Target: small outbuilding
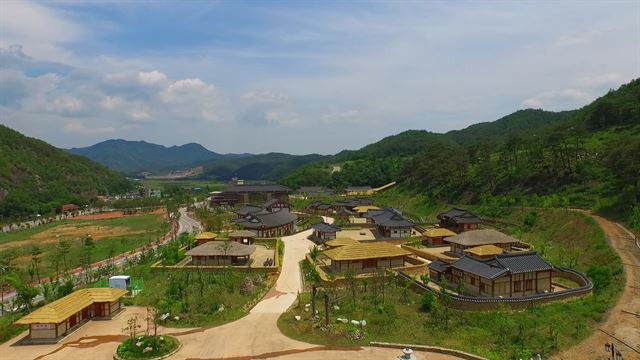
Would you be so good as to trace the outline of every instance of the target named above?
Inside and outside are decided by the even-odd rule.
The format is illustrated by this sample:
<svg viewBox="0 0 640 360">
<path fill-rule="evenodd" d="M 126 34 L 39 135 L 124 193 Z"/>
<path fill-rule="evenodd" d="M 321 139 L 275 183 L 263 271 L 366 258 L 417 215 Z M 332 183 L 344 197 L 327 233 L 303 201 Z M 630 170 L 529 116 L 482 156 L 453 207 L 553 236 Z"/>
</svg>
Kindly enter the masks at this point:
<svg viewBox="0 0 640 360">
<path fill-rule="evenodd" d="M 205 243 L 210 241 L 214 241 L 217 237 L 217 234 L 210 232 L 201 232 L 195 236 L 196 243 L 197 245 L 201 245 Z"/>
<path fill-rule="evenodd" d="M 377 242 L 368 244 L 360 243 L 342 246 L 337 247 L 324 251 L 324 255 L 331 260 L 330 269 L 336 272 L 352 271 L 359 273 L 374 272 L 381 269 L 400 267 L 404 266 L 405 258 L 411 254 L 410 252 L 388 243 Z"/>
<path fill-rule="evenodd" d="M 192 257 L 191 265 L 198 266 L 241 266 L 248 265 L 250 261 L 250 255 L 254 253 L 256 249 L 254 245 L 245 245 L 237 242 L 229 241 L 212 241 L 195 247 L 184 254 Z"/>
<path fill-rule="evenodd" d="M 127 294 L 127 290 L 112 288 L 86 288 L 74 292 L 62 298 L 41 307 L 19 319 L 15 324 L 29 325 L 28 341 L 32 343 L 55 343 L 75 330 L 90 319 L 110 319 L 122 309 L 121 299 Z"/>
<path fill-rule="evenodd" d="M 519 240 L 503 233 L 492 229 L 484 229 L 482 230 L 477 230 L 467 231 L 444 239 L 444 242 L 450 244 L 450 251 L 455 254 L 460 256 L 464 255 L 465 250 L 483 245 L 493 245 L 509 252 L 513 246 L 520 244 Z"/>
<path fill-rule="evenodd" d="M 234 230 L 228 234 L 229 239 L 232 241 L 247 245 L 250 245 L 254 243 L 255 239 L 257 236 L 256 232 L 248 230 Z"/>
<path fill-rule="evenodd" d="M 441 227 L 449 228 L 459 233 L 466 231 L 478 229 L 482 221 L 480 217 L 465 209 L 453 208 L 437 215 Z"/>
<path fill-rule="evenodd" d="M 325 222 L 321 222 L 312 226 L 313 230 L 313 236 L 317 239 L 323 242 L 327 240 L 331 240 L 336 238 L 336 233 L 342 229 L 331 224 Z"/>
<path fill-rule="evenodd" d="M 449 229 L 443 228 L 428 228 L 422 235 L 426 237 L 422 242 L 426 245 L 444 245 L 444 239 L 448 237 L 454 236 L 457 234 Z"/>
</svg>

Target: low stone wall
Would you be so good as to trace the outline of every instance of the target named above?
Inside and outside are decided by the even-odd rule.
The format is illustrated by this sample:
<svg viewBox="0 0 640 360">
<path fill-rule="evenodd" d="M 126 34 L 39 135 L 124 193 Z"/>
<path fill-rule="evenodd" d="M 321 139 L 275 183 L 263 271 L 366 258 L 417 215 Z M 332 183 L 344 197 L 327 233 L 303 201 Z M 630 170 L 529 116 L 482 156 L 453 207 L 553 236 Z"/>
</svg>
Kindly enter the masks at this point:
<svg viewBox="0 0 640 360">
<path fill-rule="evenodd" d="M 424 351 L 454 356 L 462 359 L 471 360 L 487 360 L 486 358 L 476 355 L 458 350 L 440 347 L 432 346 L 409 344 L 403 344 L 371 341 L 370 346 L 389 348 L 395 348 L 399 349 L 410 348 L 415 351 Z"/>
<path fill-rule="evenodd" d="M 496 310 L 502 307 L 506 306 L 512 309 L 522 309 L 527 308 L 533 305 L 539 305 L 557 301 L 572 299 L 582 297 L 590 294 L 593 288 L 592 282 L 584 275 L 571 269 L 555 268 L 553 274 L 554 277 L 563 277 L 571 280 L 579 284 L 579 287 L 552 293 L 538 294 L 519 297 L 503 298 L 479 297 L 451 294 L 452 307 L 462 310 L 478 311 L 479 310 Z M 429 291 L 439 296 L 439 292 L 435 291 L 405 272 L 398 271 L 398 279 L 401 281 L 411 281 L 413 289 L 419 292 Z"/>
</svg>

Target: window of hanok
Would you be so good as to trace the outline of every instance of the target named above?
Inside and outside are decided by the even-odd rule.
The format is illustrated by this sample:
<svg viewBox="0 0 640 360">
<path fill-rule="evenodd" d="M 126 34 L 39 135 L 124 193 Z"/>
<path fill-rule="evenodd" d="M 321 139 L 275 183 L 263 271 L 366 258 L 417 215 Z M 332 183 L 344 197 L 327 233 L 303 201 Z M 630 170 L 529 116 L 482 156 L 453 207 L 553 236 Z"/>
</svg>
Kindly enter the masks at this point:
<svg viewBox="0 0 640 360">
<path fill-rule="evenodd" d="M 518 292 L 522 291 L 522 282 L 520 281 L 514 281 L 514 291 Z"/>
</svg>

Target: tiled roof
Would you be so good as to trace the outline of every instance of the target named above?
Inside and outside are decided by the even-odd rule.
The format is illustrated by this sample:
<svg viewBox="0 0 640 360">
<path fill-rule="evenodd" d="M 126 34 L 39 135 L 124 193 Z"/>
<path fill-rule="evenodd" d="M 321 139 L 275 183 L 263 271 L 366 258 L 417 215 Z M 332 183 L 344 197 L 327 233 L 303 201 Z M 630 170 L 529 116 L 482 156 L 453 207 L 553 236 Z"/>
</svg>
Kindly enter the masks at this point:
<svg viewBox="0 0 640 360">
<path fill-rule="evenodd" d="M 434 261 L 428 264 L 429 268 L 441 273 L 446 271 L 450 266 L 450 264 L 439 259 Z"/>
<path fill-rule="evenodd" d="M 253 238 L 257 237 L 257 234 L 255 232 L 248 230 L 235 230 L 227 234 L 228 237 L 236 237 Z"/>
<path fill-rule="evenodd" d="M 398 210 L 386 208 L 382 212 L 375 215 L 371 216 L 371 218 L 375 224 L 387 227 L 409 227 L 413 226 L 413 223 L 405 218 Z M 372 210 L 368 211 L 371 212 L 375 211 L 377 210 Z"/>
<path fill-rule="evenodd" d="M 234 213 L 239 214 L 237 215 L 243 216 L 261 211 L 263 208 L 259 206 L 253 205 L 248 204 L 239 209 L 234 211 Z"/>
<path fill-rule="evenodd" d="M 312 227 L 315 231 L 327 233 L 340 231 L 341 229 L 335 225 L 329 224 L 325 222 L 321 222 L 317 224 L 314 224 Z"/>
<path fill-rule="evenodd" d="M 481 223 L 482 221 L 478 216 L 464 209 L 454 208 L 437 215 L 437 218 L 441 220 L 448 220 L 453 221 L 458 224 L 469 223 Z"/>
<path fill-rule="evenodd" d="M 380 242 L 382 243 L 373 243 L 367 244 L 361 243 L 341 246 L 324 251 L 324 254 L 330 259 L 335 261 L 350 260 L 358 260 L 380 258 L 410 255 L 411 253 L 397 246 L 390 244 Z"/>
<path fill-rule="evenodd" d="M 515 253 L 497 255 L 494 262 L 505 268 L 509 269 L 510 272 L 515 274 L 527 272 L 551 270 L 553 266 L 540 257 L 535 251 L 531 252 Z"/>
<path fill-rule="evenodd" d="M 86 307 L 96 302 L 112 302 L 118 300 L 126 295 L 127 290 L 111 288 L 86 288 L 74 292 L 64 297 L 42 307 L 23 317 L 14 323 L 19 324 L 46 323 L 59 323 L 64 321 L 71 316 Z"/>
<path fill-rule="evenodd" d="M 236 223 L 243 226 L 248 229 L 271 228 L 279 227 L 293 222 L 297 219 L 296 215 L 290 213 L 288 209 L 279 209 L 272 212 L 264 211 L 257 212 L 235 220 Z"/>
<path fill-rule="evenodd" d="M 482 230 L 476 230 L 466 231 L 454 236 L 446 238 L 445 241 L 465 246 L 477 246 L 490 244 L 509 243 L 517 243 L 521 242 L 517 239 L 495 230 L 491 229 L 484 229 Z"/>
<path fill-rule="evenodd" d="M 508 273 L 508 270 L 502 267 L 498 266 L 493 266 L 486 262 L 480 261 L 467 256 L 464 256 L 459 259 L 451 264 L 451 267 L 483 277 L 488 279 L 492 279 L 497 278 L 503 275 Z"/>
</svg>

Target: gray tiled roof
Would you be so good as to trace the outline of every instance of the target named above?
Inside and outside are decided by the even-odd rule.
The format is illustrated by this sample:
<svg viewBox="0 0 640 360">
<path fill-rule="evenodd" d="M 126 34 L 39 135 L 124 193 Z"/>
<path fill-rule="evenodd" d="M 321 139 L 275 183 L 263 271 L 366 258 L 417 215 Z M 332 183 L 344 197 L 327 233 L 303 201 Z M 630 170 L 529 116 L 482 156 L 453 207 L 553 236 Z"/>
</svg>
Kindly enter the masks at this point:
<svg viewBox="0 0 640 360">
<path fill-rule="evenodd" d="M 275 204 L 279 202 L 282 202 L 287 204 L 289 203 L 285 201 L 280 199 L 271 199 L 263 204 L 263 207 L 270 207 Z"/>
<path fill-rule="evenodd" d="M 540 257 L 536 252 L 526 252 L 524 253 L 501 254 L 496 256 L 494 262 L 507 269 L 512 273 L 516 274 L 519 273 L 550 270 L 554 267 L 553 266 Z"/>
<path fill-rule="evenodd" d="M 329 233 L 332 232 L 336 232 L 341 230 L 342 229 L 334 225 L 326 223 L 327 222 L 320 222 L 322 223 L 315 224 L 311 227 L 315 230 L 319 232 Z"/>
<path fill-rule="evenodd" d="M 408 227 L 413 226 L 413 223 L 407 219 L 398 211 L 394 209 L 387 208 L 378 214 L 370 216 L 375 224 L 387 227 Z"/>
<path fill-rule="evenodd" d="M 451 264 L 451 267 L 483 277 L 488 279 L 492 279 L 497 278 L 509 272 L 508 270 L 502 267 L 498 266 L 493 266 L 486 262 L 480 261 L 472 258 L 465 255 L 456 261 Z"/>
<path fill-rule="evenodd" d="M 452 221 L 458 224 L 469 223 L 481 223 L 482 221 L 478 216 L 464 209 L 454 208 L 437 215 L 437 219 L 448 221 Z"/>
<path fill-rule="evenodd" d="M 248 215 L 240 219 L 235 220 L 236 223 L 243 226 L 248 229 L 271 228 L 279 227 L 293 222 L 297 219 L 296 215 L 290 213 L 288 209 L 278 209 L 271 212 L 265 210 Z"/>
<path fill-rule="evenodd" d="M 450 264 L 439 259 L 434 261 L 428 264 L 429 268 L 441 273 L 446 271 L 450 266 Z"/>
<path fill-rule="evenodd" d="M 255 213 L 260 211 L 264 208 L 254 205 L 246 205 L 241 208 L 237 210 L 233 211 L 237 214 L 241 216 L 245 216 L 249 214 Z"/>
</svg>

